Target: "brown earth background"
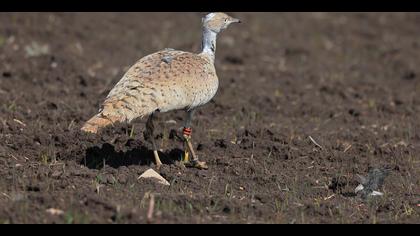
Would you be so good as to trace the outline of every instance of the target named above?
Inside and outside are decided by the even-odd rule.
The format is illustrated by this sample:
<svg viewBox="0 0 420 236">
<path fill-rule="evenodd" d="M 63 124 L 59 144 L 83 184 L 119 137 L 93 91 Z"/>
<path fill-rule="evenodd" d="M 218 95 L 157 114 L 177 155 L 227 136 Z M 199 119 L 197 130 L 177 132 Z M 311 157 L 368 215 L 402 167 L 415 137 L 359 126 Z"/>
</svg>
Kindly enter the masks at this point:
<svg viewBox="0 0 420 236">
<path fill-rule="evenodd" d="M 197 112 L 193 124 L 193 142 L 199 156 L 209 164 L 210 170 L 185 169 L 177 165 L 183 145 L 176 136 L 181 134 L 183 112 L 161 114 L 157 134 L 165 166 L 158 172 L 170 182 L 171 186 L 162 186 L 150 180 L 138 180 L 139 175 L 154 165 L 150 147 L 143 139 L 144 120 L 139 120 L 130 125 L 121 124 L 105 129 L 101 135 L 88 135 L 79 131 L 81 125 L 96 112 L 108 92 L 130 66 L 141 57 L 167 47 L 190 51 L 199 51 L 201 42 L 201 13 L 0 13 L 0 223 L 420 223 L 420 134 L 420 70 L 420 13 L 230 13 L 245 23 L 231 27 L 219 36 L 216 66 L 220 80 L 220 90 L 212 101 Z M 358 184 L 356 174 L 364 175 L 373 167 L 392 169 L 382 189 L 385 196 L 364 201 L 353 193 Z M 154 212 L 148 217 L 147 213 L 154 200 Z M 313 138 L 321 147 L 316 146 L 308 137 Z"/>
</svg>

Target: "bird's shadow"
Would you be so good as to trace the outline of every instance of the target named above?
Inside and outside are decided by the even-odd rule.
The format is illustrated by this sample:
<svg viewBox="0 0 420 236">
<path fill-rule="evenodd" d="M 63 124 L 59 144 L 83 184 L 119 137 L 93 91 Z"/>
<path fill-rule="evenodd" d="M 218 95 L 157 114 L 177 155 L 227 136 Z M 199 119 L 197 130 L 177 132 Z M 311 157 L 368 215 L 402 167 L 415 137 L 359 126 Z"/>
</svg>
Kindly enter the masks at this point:
<svg viewBox="0 0 420 236">
<path fill-rule="evenodd" d="M 149 165 L 155 162 L 154 158 L 153 151 L 144 146 L 127 151 L 116 151 L 114 146 L 108 143 L 106 143 L 99 147 L 98 146 L 87 148 L 85 157 L 80 163 L 91 169 L 102 169 L 106 165 L 111 167 L 116 168 L 123 166 L 138 165 Z M 171 150 L 167 152 L 159 152 L 159 157 L 163 164 L 171 165 L 181 158 L 183 151 L 177 148 Z"/>
</svg>

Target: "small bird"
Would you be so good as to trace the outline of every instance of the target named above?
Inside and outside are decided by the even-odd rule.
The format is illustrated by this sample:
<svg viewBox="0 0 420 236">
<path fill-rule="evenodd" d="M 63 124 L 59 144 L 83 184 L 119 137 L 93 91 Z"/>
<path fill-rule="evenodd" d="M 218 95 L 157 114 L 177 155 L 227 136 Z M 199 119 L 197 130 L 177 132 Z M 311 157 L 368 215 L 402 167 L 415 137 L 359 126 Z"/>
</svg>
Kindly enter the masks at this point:
<svg viewBox="0 0 420 236">
<path fill-rule="evenodd" d="M 195 110 L 210 101 L 215 95 L 218 89 L 219 83 L 214 64 L 215 58 L 217 35 L 233 23 L 239 23 L 241 21 L 224 13 L 209 13 L 202 20 L 203 29 L 202 50 L 199 54 L 171 49 L 165 49 L 144 57 L 132 66 L 110 92 L 100 108 L 99 113 L 86 122 L 81 129 L 86 132 L 97 133 L 100 129 L 118 122 L 130 122 L 138 118 L 148 117 L 143 137 L 152 144 L 155 161 L 158 168 L 162 165 L 154 138 L 154 118 L 158 112 L 168 112 L 174 110 L 186 110 L 186 117 L 183 131 L 184 143 L 184 153 L 183 162 L 199 169 L 208 169 L 206 163 L 199 160 L 193 149 L 191 138 L 192 133 L 191 122 Z M 189 152 L 192 156 L 190 161 Z"/>
<path fill-rule="evenodd" d="M 373 168 L 368 172 L 368 176 L 366 177 L 359 175 L 357 175 L 359 179 L 360 184 L 356 187 L 355 192 L 356 194 L 360 193 L 361 197 L 365 199 L 369 196 L 382 196 L 383 194 L 384 193 L 378 191 L 382 186 L 384 182 L 385 177 L 389 174 L 389 170 L 387 169 L 383 169 Z"/>
</svg>

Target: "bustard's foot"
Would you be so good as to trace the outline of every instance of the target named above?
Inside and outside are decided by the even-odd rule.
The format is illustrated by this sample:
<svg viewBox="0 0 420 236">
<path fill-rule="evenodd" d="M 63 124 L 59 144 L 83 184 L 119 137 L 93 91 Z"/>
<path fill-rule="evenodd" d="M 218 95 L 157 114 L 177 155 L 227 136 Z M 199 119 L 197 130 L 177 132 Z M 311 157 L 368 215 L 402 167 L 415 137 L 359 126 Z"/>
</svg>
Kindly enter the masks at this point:
<svg viewBox="0 0 420 236">
<path fill-rule="evenodd" d="M 205 163 L 207 162 L 204 162 L 196 160 L 194 161 L 192 160 L 191 162 L 184 164 L 187 166 L 185 167 L 196 168 L 202 170 L 207 170 L 208 168 L 207 164 Z"/>
<path fill-rule="evenodd" d="M 206 162 L 202 162 L 197 160 L 191 160 L 188 151 L 184 151 L 184 153 L 182 157 L 181 164 L 182 164 L 186 167 L 201 169 L 207 170 L 208 168 Z"/>
</svg>

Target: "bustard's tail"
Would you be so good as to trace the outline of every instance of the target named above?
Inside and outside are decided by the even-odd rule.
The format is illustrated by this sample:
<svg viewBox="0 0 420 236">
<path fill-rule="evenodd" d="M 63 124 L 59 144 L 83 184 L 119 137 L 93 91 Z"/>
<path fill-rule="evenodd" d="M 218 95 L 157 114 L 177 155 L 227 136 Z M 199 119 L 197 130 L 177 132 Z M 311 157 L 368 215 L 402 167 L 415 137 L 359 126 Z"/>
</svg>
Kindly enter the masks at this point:
<svg viewBox="0 0 420 236">
<path fill-rule="evenodd" d="M 86 122 L 82 127 L 81 130 L 85 132 L 93 133 L 97 133 L 100 129 L 110 125 L 114 123 L 112 120 L 106 117 L 103 117 L 101 113 L 99 113 Z"/>
<path fill-rule="evenodd" d="M 81 130 L 87 132 L 94 133 L 98 133 L 99 130 L 113 124 L 117 122 L 130 122 L 137 118 L 141 118 L 148 115 L 152 114 L 157 108 L 156 104 L 148 101 L 153 98 L 149 96 L 143 96 L 144 103 L 139 103 L 137 99 L 133 97 L 125 97 L 121 99 L 109 99 L 105 101 L 100 112 L 89 120 L 82 126 Z"/>
<path fill-rule="evenodd" d="M 102 107 L 102 108 L 98 114 L 94 116 L 90 119 L 82 126 L 81 130 L 87 132 L 92 133 L 96 133 L 101 129 L 113 124 L 113 123 L 117 122 L 121 122 L 125 120 L 125 117 L 119 114 L 118 110 L 114 108 L 113 103 L 111 102 L 105 102 Z"/>
</svg>

